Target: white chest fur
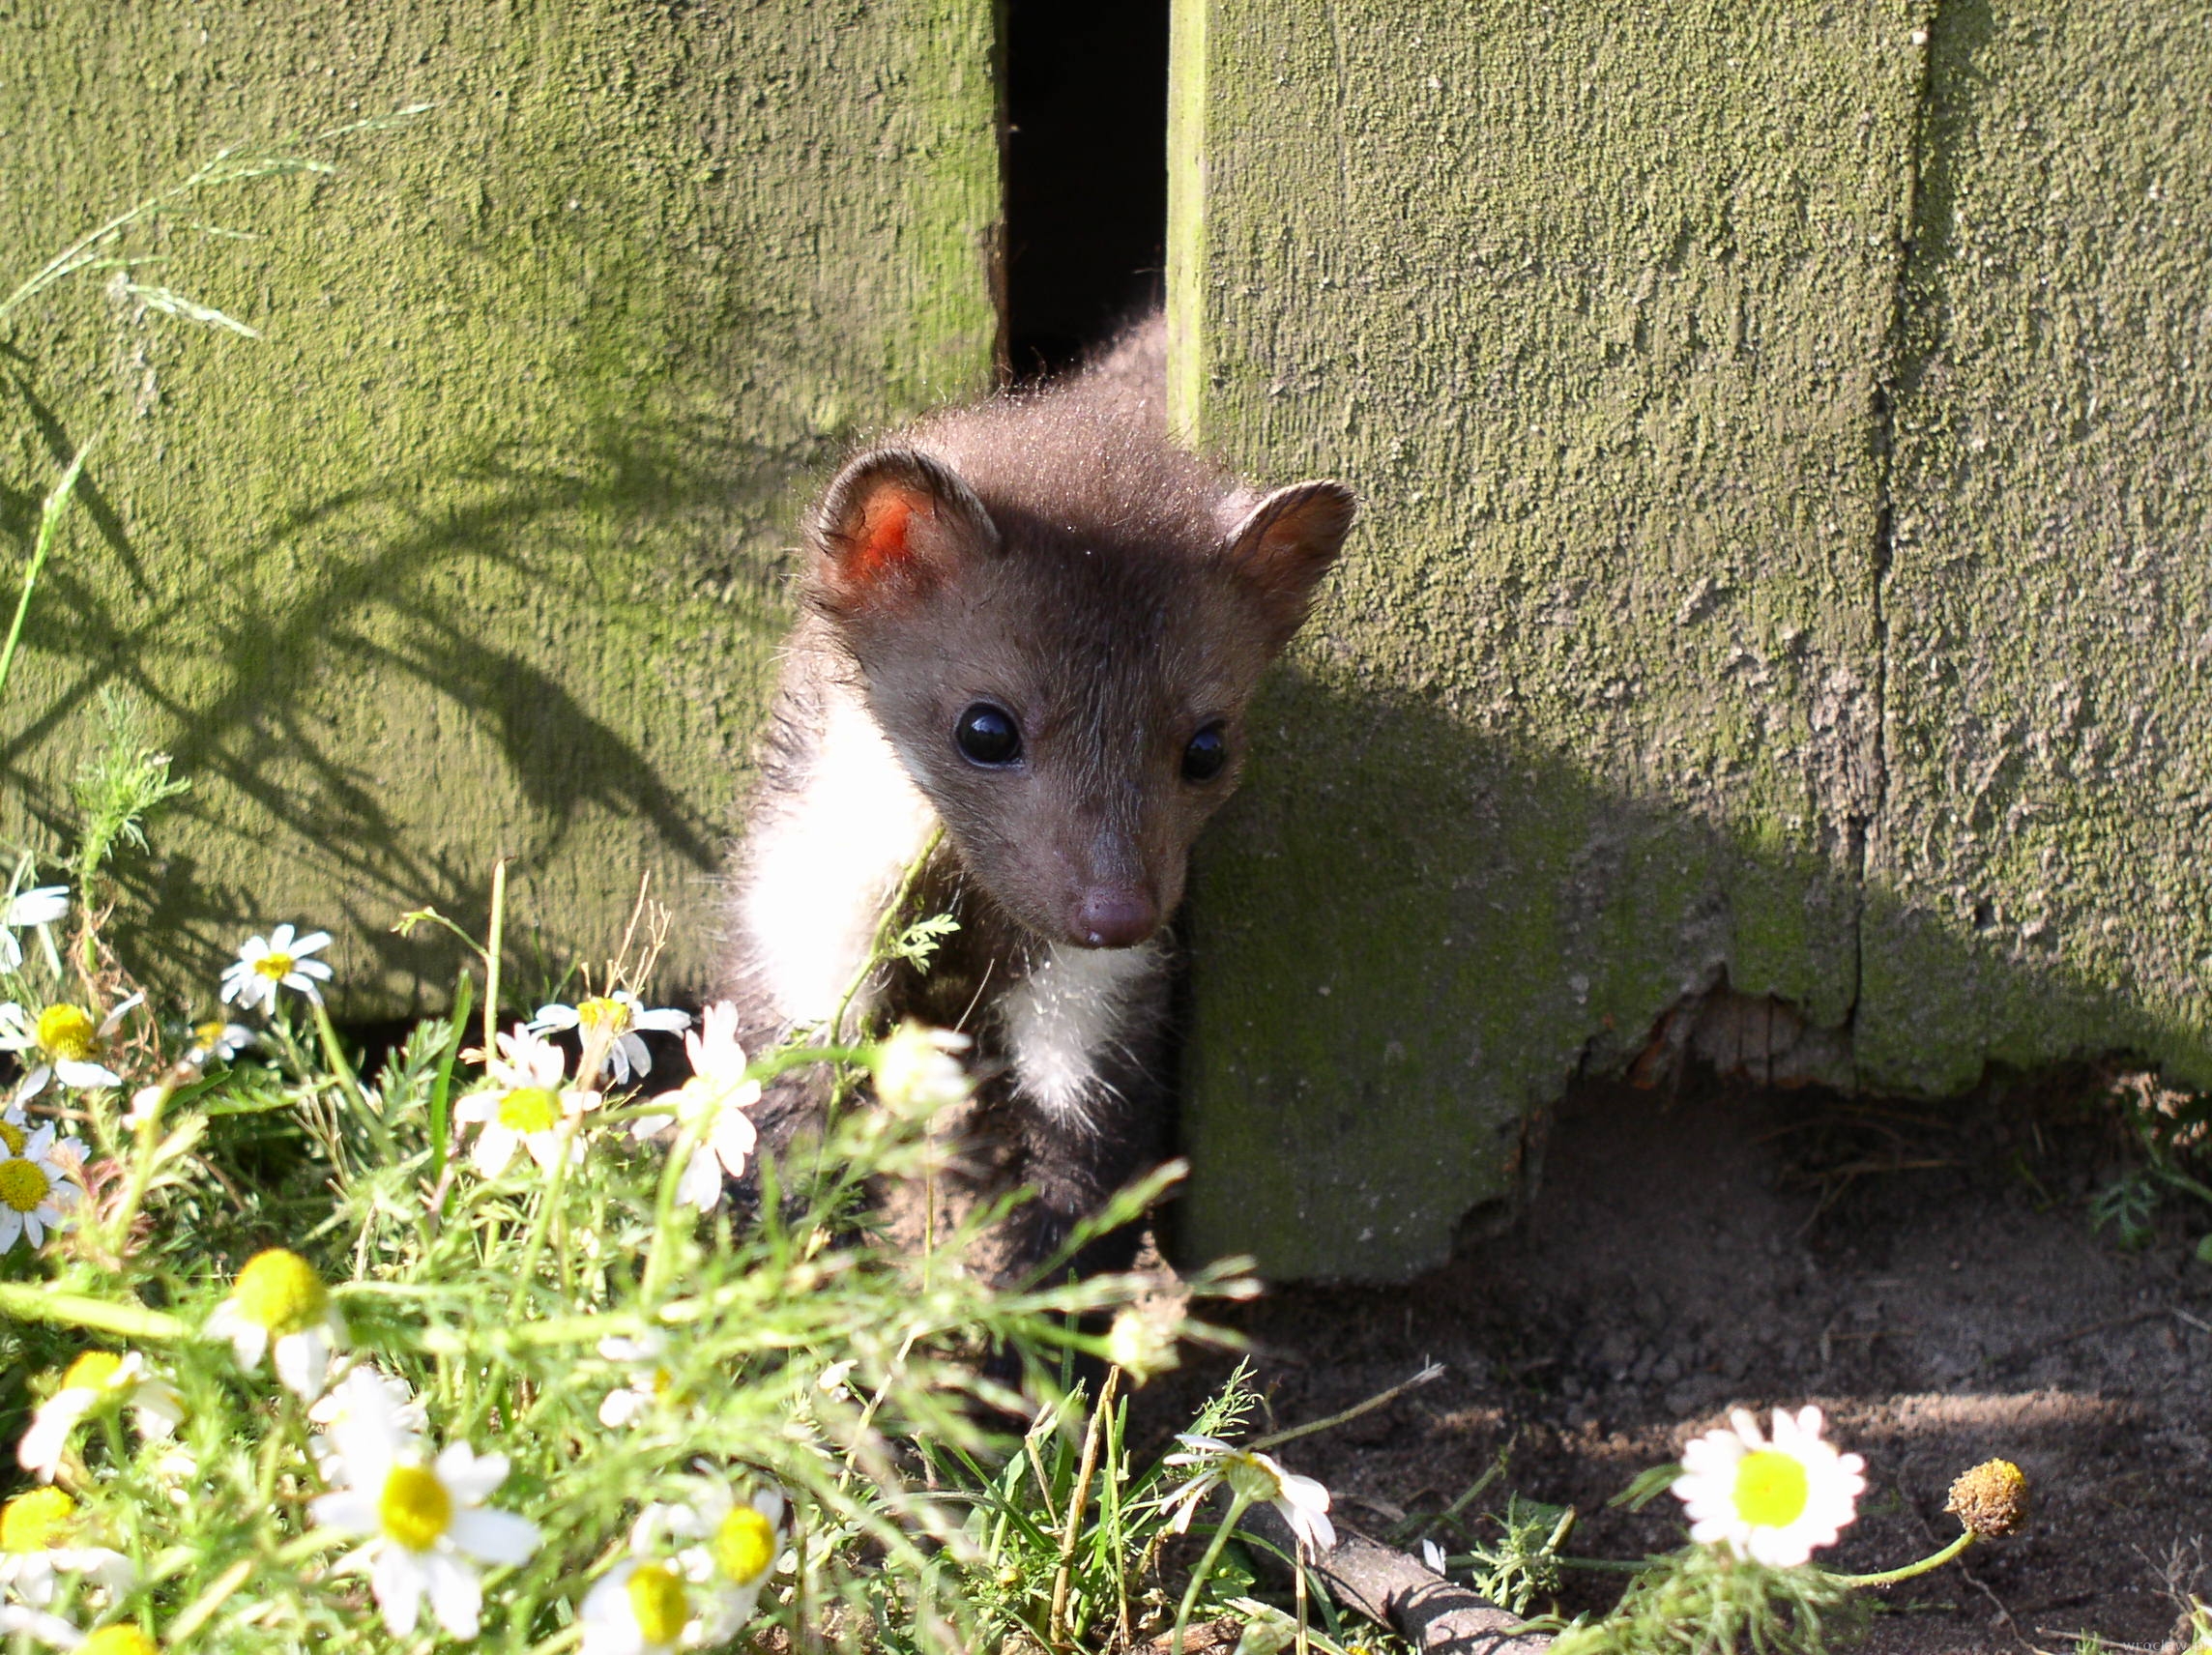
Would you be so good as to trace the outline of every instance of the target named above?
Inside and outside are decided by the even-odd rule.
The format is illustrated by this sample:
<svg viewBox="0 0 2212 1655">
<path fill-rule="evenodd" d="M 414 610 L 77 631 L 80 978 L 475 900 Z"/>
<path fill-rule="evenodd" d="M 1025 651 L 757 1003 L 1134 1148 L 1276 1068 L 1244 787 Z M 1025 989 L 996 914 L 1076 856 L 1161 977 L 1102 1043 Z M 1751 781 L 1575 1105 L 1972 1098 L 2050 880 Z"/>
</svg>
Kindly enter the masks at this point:
<svg viewBox="0 0 2212 1655">
<path fill-rule="evenodd" d="M 1106 1086 L 1100 1064 L 1128 1037 L 1131 1018 L 1143 1014 L 1138 1003 L 1164 967 L 1164 948 L 1156 942 L 1126 949 L 1097 950 L 1056 944 L 1043 948 L 1031 972 L 1007 993 L 1000 1010 L 1007 1047 L 1019 1089 L 1057 1119 L 1076 1127 L 1087 1123 Z"/>
<path fill-rule="evenodd" d="M 885 905 L 937 825 L 936 814 L 910 779 L 873 719 L 853 698 L 834 694 L 810 771 L 788 810 L 755 827 L 742 909 L 763 977 L 780 1014 L 795 1028 L 826 1022 L 831 1017 L 872 948 Z"/>
</svg>

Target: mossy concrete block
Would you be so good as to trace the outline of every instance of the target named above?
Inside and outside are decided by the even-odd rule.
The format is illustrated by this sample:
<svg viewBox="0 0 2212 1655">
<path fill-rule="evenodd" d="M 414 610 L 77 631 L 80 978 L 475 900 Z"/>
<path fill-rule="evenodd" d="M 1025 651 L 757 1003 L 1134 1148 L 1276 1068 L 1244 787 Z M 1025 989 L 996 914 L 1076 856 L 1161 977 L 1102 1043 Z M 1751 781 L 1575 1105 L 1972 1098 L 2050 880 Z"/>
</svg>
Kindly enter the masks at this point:
<svg viewBox="0 0 2212 1655">
<path fill-rule="evenodd" d="M 612 951 L 644 873 L 680 913 L 663 983 L 696 982 L 713 932 L 703 919 L 786 622 L 785 559 L 807 484 L 863 428 L 989 385 L 995 337 L 990 264 L 1000 204 L 991 0 L 670 7 L 611 4 L 214 7 L 162 2 L 136 6 L 19 5 L 0 15 L 0 125 L 15 184 L 0 199 L 7 288 L 82 232 L 231 143 L 317 131 L 420 102 L 437 106 L 410 128 L 321 145 L 336 172 L 237 188 L 183 204 L 121 251 L 160 256 L 158 280 L 259 330 L 259 341 L 157 315 L 87 272 L 11 319 L 0 429 L 0 531 L 17 547 L 69 453 L 98 438 L 79 511 L 39 595 L 0 721 L 7 774 L 0 835 L 52 849 L 69 830 L 68 783 L 94 735 L 101 689 L 130 690 L 194 790 L 159 830 L 157 861 L 126 862 L 141 963 L 204 1007 L 215 969 L 247 931 L 283 918 L 331 928 L 348 1015 L 404 1010 L 417 972 L 451 958 L 437 943 L 389 934 L 401 911 L 426 904 L 480 925 L 494 858 L 512 857 L 520 977 Z"/>
<path fill-rule="evenodd" d="M 1841 1025 L 1855 1005 L 1863 833 L 1878 803 L 1880 392 L 1892 347 L 1924 57 L 1919 8 L 1764 0 L 1637 10 L 1406 0 L 1178 0 L 1171 151 L 1170 329 L 1179 356 L 1173 401 L 1204 446 L 1270 481 L 1335 474 L 1358 488 L 1364 519 L 1287 679 L 1258 711 L 1250 779 L 1203 846 L 1190 926 L 1196 969 L 1184 1123 L 1195 1171 L 1180 1233 L 1192 1256 L 1250 1250 L 1270 1274 L 1379 1278 L 1438 1262 L 1470 1210 L 1516 1193 L 1526 1119 L 1579 1071 L 1628 1062 L 1671 1005 L 1720 981 Z"/>
<path fill-rule="evenodd" d="M 1897 393 L 1894 553 L 1880 589 L 1888 662 L 1884 803 L 1873 842 L 1858 1060 L 1871 1083 L 1937 1092 L 1970 1082 L 1990 1060 L 2018 1065 L 2122 1049 L 2158 1061 L 2189 1086 L 2212 1087 L 2212 861 L 2204 854 L 2212 773 L 2212 15 L 2199 6 L 1947 3 L 1934 19 L 1927 128 Z"/>
</svg>

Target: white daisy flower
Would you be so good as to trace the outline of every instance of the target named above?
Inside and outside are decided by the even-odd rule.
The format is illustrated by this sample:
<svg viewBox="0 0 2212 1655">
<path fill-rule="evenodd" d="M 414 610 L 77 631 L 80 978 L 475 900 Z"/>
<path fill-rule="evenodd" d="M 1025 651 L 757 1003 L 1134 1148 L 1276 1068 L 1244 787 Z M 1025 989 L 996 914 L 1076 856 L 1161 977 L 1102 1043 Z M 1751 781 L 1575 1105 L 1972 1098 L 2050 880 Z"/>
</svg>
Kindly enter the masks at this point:
<svg viewBox="0 0 2212 1655">
<path fill-rule="evenodd" d="M 306 1260 L 281 1247 L 257 1254 L 240 1271 L 230 1295 L 218 1305 L 204 1326 L 209 1336 L 229 1339 L 242 1368 L 257 1370 L 264 1350 L 272 1348 L 275 1370 L 282 1382 L 304 1400 L 313 1402 L 325 1389 L 332 1350 L 343 1348 L 347 1335 L 325 1284 Z"/>
<path fill-rule="evenodd" d="M 17 1448 L 17 1462 L 44 1481 L 53 1481 L 69 1438 L 79 1422 L 89 1414 L 110 1406 L 130 1405 L 140 1435 L 148 1439 L 166 1440 L 183 1418 L 182 1403 L 174 1387 L 150 1370 L 141 1353 L 120 1355 L 96 1350 L 80 1354 L 65 1373 L 59 1390 L 39 1407 Z"/>
<path fill-rule="evenodd" d="M 1178 1534 L 1186 1530 L 1198 1506 L 1214 1488 L 1227 1484 L 1233 1494 L 1251 1501 L 1266 1501 L 1275 1506 L 1301 1548 L 1316 1552 L 1333 1549 L 1336 1535 L 1326 1514 L 1331 1500 L 1326 1488 L 1316 1480 L 1290 1472 L 1267 1454 L 1239 1449 L 1216 1437 L 1180 1433 L 1177 1438 L 1189 1451 L 1165 1457 L 1163 1465 L 1196 1466 L 1196 1475 L 1163 1503 L 1162 1512 L 1171 1515 L 1170 1529 Z"/>
<path fill-rule="evenodd" d="M 621 1562 L 590 1589 L 581 1605 L 581 1655 L 665 1655 L 697 1639 L 686 1639 L 686 1633 L 696 1627 L 691 1592 L 680 1569 L 672 1562 L 630 1559 Z"/>
<path fill-rule="evenodd" d="M 9 900 L 5 912 L 0 912 L 0 973 L 13 973 L 20 968 L 24 958 L 16 930 L 51 925 L 65 917 L 69 907 L 69 888 L 65 886 L 52 886 L 20 892 Z"/>
<path fill-rule="evenodd" d="M 518 1147 L 526 1148 L 540 1168 L 549 1171 L 560 1153 L 564 1123 L 598 1104 L 598 1093 L 568 1088 L 563 1051 L 518 1024 L 511 1032 L 500 1032 L 495 1039 L 500 1053 L 487 1063 L 488 1086 L 464 1097 L 454 1109 L 454 1122 L 480 1126 L 471 1155 L 479 1173 L 489 1179 L 502 1176 Z M 568 1135 L 570 1164 L 581 1161 L 585 1151 L 580 1135 Z"/>
<path fill-rule="evenodd" d="M 1822 1414 L 1811 1406 L 1795 1414 L 1775 1409 L 1771 1443 L 1761 1435 L 1754 1415 L 1740 1408 L 1731 1413 L 1732 1429 L 1714 1429 L 1688 1444 L 1682 1455 L 1684 1473 L 1671 1487 L 1687 1507 L 1693 1542 L 1728 1545 L 1735 1553 L 1777 1568 L 1804 1564 L 1814 1550 L 1833 1544 L 1855 1516 L 1855 1499 L 1864 1491 L 1863 1461 L 1857 1454 L 1840 1454 L 1821 1438 Z"/>
<path fill-rule="evenodd" d="M 422 1444 L 374 1379 L 352 1389 L 343 1420 L 332 1432 L 343 1484 L 309 1502 L 314 1524 L 370 1537 L 354 1555 L 368 1564 L 372 1591 L 389 1631 L 400 1639 L 413 1635 L 425 1592 L 439 1625 L 456 1639 L 472 1640 L 479 1632 L 481 1604 L 480 1564 L 520 1565 L 536 1553 L 543 1540 L 538 1525 L 512 1513 L 483 1507 L 481 1501 L 505 1480 L 509 1465 L 504 1453 L 477 1456 L 466 1443 L 451 1443 L 427 1465 Z"/>
<path fill-rule="evenodd" d="M 44 1609 L 55 1596 L 57 1573 L 85 1574 L 114 1594 L 129 1589 L 135 1576 L 131 1560 L 109 1549 L 70 1544 L 78 1520 L 75 1502 L 60 1490 L 43 1486 L 0 1504 L 0 1582 L 31 1605 Z"/>
<path fill-rule="evenodd" d="M 319 931 L 299 938 L 290 922 L 277 925 L 266 939 L 252 935 L 240 947 L 236 958 L 221 973 L 220 1001 L 250 1010 L 258 1004 L 274 1012 L 278 987 L 290 987 L 319 1004 L 321 998 L 318 982 L 330 980 L 334 973 L 326 962 L 306 957 L 326 947 L 332 940 L 330 933 Z"/>
<path fill-rule="evenodd" d="M 957 1056 L 973 1044 L 968 1036 L 947 1030 L 929 1028 L 910 1020 L 875 1048 L 871 1060 L 878 1099 L 895 1112 L 925 1114 L 964 1100 L 973 1089 L 973 1081 Z"/>
<path fill-rule="evenodd" d="M 25 1135 L 26 1120 L 19 1107 L 11 1109 L 0 1122 L 0 1140 L 12 1153 L 0 1157 L 0 1255 L 10 1251 L 21 1237 L 34 1249 L 43 1245 L 48 1231 L 59 1227 L 83 1193 L 73 1179 L 82 1154 L 73 1139 L 56 1146 L 56 1127 L 50 1122 Z"/>
<path fill-rule="evenodd" d="M 741 1502 L 726 1479 L 710 1471 L 693 1479 L 695 1494 L 687 1503 L 648 1505 L 633 1524 L 630 1544 L 634 1556 L 651 1557 L 667 1547 L 677 1547 L 675 1563 L 685 1581 L 699 1589 L 695 1625 L 684 1640 L 691 1646 L 713 1646 L 729 1640 L 753 1615 L 759 1595 L 783 1558 L 784 1495 L 773 1487 L 761 1487 Z"/>
<path fill-rule="evenodd" d="M 677 1199 L 704 1212 L 713 1209 L 723 1198 L 727 1179 L 741 1176 L 759 1137 L 747 1111 L 761 1099 L 761 1085 L 746 1076 L 747 1059 L 737 1038 L 738 1007 L 731 1002 L 718 1002 L 704 1008 L 703 1031 L 685 1033 L 685 1046 L 694 1073 L 674 1091 L 657 1094 L 655 1102 L 673 1106 L 675 1114 L 642 1117 L 631 1124 L 632 1137 L 641 1143 L 674 1129 L 709 1122 L 679 1181 Z"/>
<path fill-rule="evenodd" d="M 391 1419 L 401 1431 L 418 1437 L 427 1433 L 427 1411 L 404 1379 L 386 1374 L 366 1362 L 355 1362 L 332 1387 L 306 1410 L 309 1421 L 321 1429 L 309 1438 L 310 1454 L 325 1483 L 335 1485 L 348 1480 L 339 1446 L 353 1420 L 366 1412 L 373 1418 Z"/>
<path fill-rule="evenodd" d="M 212 1060 L 227 1062 L 257 1043 L 260 1037 L 257 1032 L 244 1026 L 218 1019 L 194 1026 L 184 1061 L 199 1067 Z"/>
<path fill-rule="evenodd" d="M 102 1062 L 107 1043 L 129 1012 L 143 1002 L 144 995 L 135 994 L 119 1002 L 99 1022 L 83 1007 L 63 1002 L 46 1006 L 35 1018 L 14 1002 L 0 1003 L 0 1050 L 15 1052 L 27 1070 L 16 1095 L 18 1103 L 38 1094 L 55 1077 L 65 1086 L 81 1089 L 121 1085 L 121 1076 Z"/>
<path fill-rule="evenodd" d="M 630 1369 L 626 1384 L 606 1395 L 597 1414 L 601 1424 L 612 1429 L 626 1429 L 670 1396 L 673 1379 L 666 1362 L 667 1336 L 658 1329 L 649 1329 L 636 1339 L 612 1335 L 598 1341 L 598 1354 Z"/>
<path fill-rule="evenodd" d="M 597 1045 L 601 1053 L 599 1067 L 613 1070 L 617 1084 L 628 1084 L 633 1072 L 640 1077 L 651 1072 L 651 1055 L 639 1031 L 684 1032 L 691 1027 L 691 1017 L 676 1009 L 645 1009 L 632 990 L 621 989 L 608 996 L 588 998 L 572 1007 L 557 1002 L 541 1006 L 529 1025 L 531 1032 L 578 1030 L 587 1055 Z"/>
</svg>

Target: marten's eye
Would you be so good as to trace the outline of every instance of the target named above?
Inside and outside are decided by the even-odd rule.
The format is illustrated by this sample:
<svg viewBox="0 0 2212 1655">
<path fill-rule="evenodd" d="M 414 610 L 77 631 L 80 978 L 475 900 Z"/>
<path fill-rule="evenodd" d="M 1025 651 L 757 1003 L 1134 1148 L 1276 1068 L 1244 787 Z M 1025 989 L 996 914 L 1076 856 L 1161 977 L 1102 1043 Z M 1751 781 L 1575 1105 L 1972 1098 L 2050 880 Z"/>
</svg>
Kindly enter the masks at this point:
<svg viewBox="0 0 2212 1655">
<path fill-rule="evenodd" d="M 1223 728 L 1220 724 L 1209 724 L 1194 735 L 1186 746 L 1180 762 L 1183 779 L 1195 783 L 1210 781 L 1222 771 L 1228 760 L 1228 745 Z"/>
<path fill-rule="evenodd" d="M 1022 745 L 1018 727 L 1010 714 L 995 705 L 978 702 L 968 707 L 958 719 L 954 733 L 955 743 L 966 758 L 979 766 L 995 768 L 1010 765 L 1021 757 Z"/>
</svg>

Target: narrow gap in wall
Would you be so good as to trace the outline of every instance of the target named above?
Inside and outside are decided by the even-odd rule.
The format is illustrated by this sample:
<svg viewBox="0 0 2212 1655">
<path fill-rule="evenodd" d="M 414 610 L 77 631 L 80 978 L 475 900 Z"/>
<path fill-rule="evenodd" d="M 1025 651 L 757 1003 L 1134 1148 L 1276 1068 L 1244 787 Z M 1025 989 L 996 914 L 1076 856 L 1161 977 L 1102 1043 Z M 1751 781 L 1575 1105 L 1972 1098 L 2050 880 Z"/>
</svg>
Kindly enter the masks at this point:
<svg viewBox="0 0 2212 1655">
<path fill-rule="evenodd" d="M 1006 0 L 1004 41 L 1005 108 L 1005 342 L 1012 380 L 1025 382 L 1071 364 L 1124 321 L 1158 304 L 1163 290 L 1169 0 Z"/>
</svg>

